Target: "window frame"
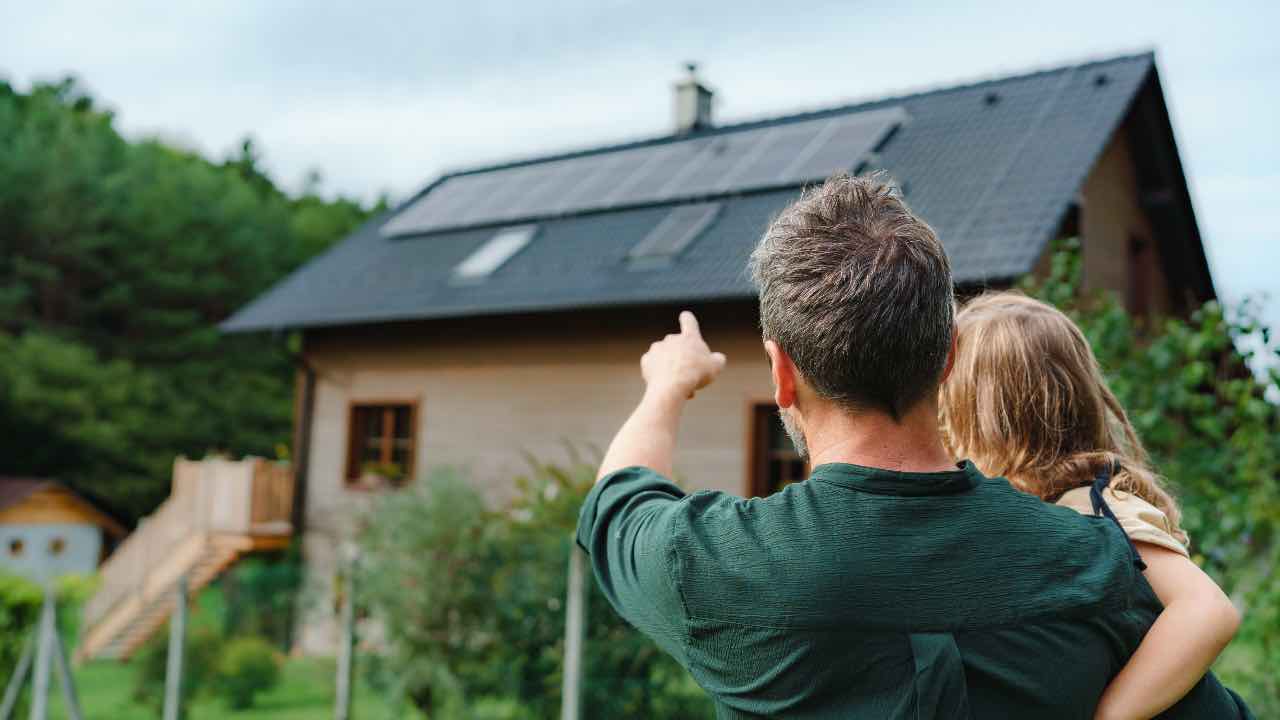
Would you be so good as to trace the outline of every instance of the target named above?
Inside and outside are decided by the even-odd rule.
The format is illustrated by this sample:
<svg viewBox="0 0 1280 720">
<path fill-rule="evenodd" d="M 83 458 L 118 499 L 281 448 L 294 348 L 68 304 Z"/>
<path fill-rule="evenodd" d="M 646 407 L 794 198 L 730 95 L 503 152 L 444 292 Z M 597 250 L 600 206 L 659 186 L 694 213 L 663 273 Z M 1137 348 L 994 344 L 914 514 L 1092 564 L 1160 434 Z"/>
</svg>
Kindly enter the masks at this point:
<svg viewBox="0 0 1280 720">
<path fill-rule="evenodd" d="M 770 423 L 780 422 L 776 403 L 771 399 L 749 399 L 746 405 L 746 443 L 746 479 L 745 483 L 746 497 L 767 497 L 770 493 L 769 463 L 774 459 L 770 441 Z M 805 459 L 805 475 L 810 471 L 809 463 Z M 800 458 L 786 458 L 792 460 Z"/>
<path fill-rule="evenodd" d="M 392 414 L 392 431 L 381 435 L 383 462 L 389 462 L 394 449 L 394 410 L 398 408 L 407 408 L 409 412 L 408 459 L 401 479 L 392 485 L 402 486 L 411 482 L 418 462 L 419 441 L 420 403 L 417 398 L 394 398 L 353 399 L 348 401 L 346 417 L 347 421 L 347 443 L 344 464 L 343 482 L 347 489 L 363 489 L 360 480 L 362 474 L 360 467 L 363 463 L 357 461 L 356 450 L 360 443 L 357 437 L 358 427 L 356 422 L 357 412 L 362 409 L 373 408 L 383 408 L 385 428 L 388 411 Z"/>
</svg>

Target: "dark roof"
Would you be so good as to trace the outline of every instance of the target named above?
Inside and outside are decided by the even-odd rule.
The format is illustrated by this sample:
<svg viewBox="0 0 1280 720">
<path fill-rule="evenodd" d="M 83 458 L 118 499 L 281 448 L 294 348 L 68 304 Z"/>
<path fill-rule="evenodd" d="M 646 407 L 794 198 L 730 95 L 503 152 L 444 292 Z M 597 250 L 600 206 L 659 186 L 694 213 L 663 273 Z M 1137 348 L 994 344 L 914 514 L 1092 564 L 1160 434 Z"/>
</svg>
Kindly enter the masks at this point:
<svg viewBox="0 0 1280 720">
<path fill-rule="evenodd" d="M 20 502 L 33 493 L 47 486 L 55 486 L 54 481 L 32 478 L 18 478 L 0 477 L 0 510 Z"/>
<path fill-rule="evenodd" d="M 530 243 L 483 281 L 461 284 L 452 269 L 506 225 L 493 223 L 392 238 L 379 231 L 383 224 L 451 178 L 681 141 L 688 136 L 672 136 L 446 174 L 395 210 L 383 214 L 272 288 L 223 324 L 225 330 L 242 331 L 487 314 L 509 314 L 603 306 L 743 299 L 755 297 L 745 270 L 747 257 L 770 218 L 799 194 L 800 186 L 731 193 L 667 202 L 521 219 L 538 224 L 537 234 Z M 1091 167 L 1121 123 L 1154 67 L 1154 55 L 1145 53 L 882 100 L 705 130 L 709 137 L 899 106 L 908 118 L 867 158 L 848 158 L 849 170 L 884 169 L 901 184 L 910 206 L 935 227 L 949 255 L 957 283 L 1001 282 L 1028 272 L 1054 236 Z M 715 221 L 668 265 L 628 263 L 628 252 L 682 202 L 721 202 Z"/>
</svg>

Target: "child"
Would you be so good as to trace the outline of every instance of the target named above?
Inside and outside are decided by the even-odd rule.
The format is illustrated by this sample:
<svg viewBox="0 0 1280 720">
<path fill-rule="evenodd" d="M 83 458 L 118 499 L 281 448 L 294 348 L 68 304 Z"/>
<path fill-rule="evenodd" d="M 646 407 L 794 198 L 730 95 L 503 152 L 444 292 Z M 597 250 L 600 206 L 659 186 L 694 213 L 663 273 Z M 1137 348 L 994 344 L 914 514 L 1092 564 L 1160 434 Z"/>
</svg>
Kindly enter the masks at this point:
<svg viewBox="0 0 1280 720">
<path fill-rule="evenodd" d="M 1087 514 L 1103 514 L 1119 522 L 1145 565 L 1144 575 L 1165 607 L 1132 657 L 1104 691 L 1094 718 L 1151 718 L 1173 705 L 1198 682 L 1238 629 L 1240 614 L 1216 584 L 1188 558 L 1186 535 L 1179 526 L 1179 508 L 1148 463 L 1147 456 L 1124 411 L 1107 386 L 1086 338 L 1070 319 L 1053 307 L 1014 292 L 984 294 L 966 305 L 957 316 L 956 352 L 952 371 L 940 390 L 940 413 L 949 444 L 958 457 L 969 457 L 987 476 L 1003 476 L 1021 490 Z"/>
</svg>

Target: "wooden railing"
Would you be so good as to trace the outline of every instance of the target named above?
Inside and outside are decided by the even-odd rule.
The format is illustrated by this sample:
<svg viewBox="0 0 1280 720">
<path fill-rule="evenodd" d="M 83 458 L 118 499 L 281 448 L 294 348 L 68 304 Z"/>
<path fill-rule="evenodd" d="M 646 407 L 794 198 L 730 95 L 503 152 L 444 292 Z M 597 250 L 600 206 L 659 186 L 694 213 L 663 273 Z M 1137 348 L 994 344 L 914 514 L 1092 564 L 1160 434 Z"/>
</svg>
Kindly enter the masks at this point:
<svg viewBox="0 0 1280 720">
<path fill-rule="evenodd" d="M 84 628 L 92 628 L 125 600 L 149 598 L 175 582 L 197 558 L 200 548 L 210 537 L 227 536 L 252 539 L 259 536 L 287 537 L 291 530 L 289 521 L 292 498 L 292 478 L 288 465 L 255 458 L 233 461 L 217 458 L 194 462 L 181 457 L 175 460 L 171 495 L 153 514 L 142 521 L 100 568 L 101 587 L 84 607 Z"/>
</svg>

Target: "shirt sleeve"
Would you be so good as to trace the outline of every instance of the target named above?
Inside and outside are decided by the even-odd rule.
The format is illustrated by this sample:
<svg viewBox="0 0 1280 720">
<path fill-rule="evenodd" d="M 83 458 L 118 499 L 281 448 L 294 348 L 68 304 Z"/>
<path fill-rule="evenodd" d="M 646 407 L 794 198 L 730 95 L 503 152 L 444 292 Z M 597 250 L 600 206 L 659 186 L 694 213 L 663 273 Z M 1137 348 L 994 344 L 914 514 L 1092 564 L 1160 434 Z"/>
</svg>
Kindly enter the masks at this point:
<svg viewBox="0 0 1280 720">
<path fill-rule="evenodd" d="M 685 493 L 672 482 L 650 469 L 638 466 L 620 469 L 600 480 L 590 492 L 581 509 L 577 530 L 577 543 L 587 552 L 594 575 L 603 593 L 615 610 L 634 626 L 651 637 L 666 651 L 683 662 L 685 655 L 686 614 L 675 573 L 676 536 L 682 525 Z"/>
<path fill-rule="evenodd" d="M 1125 533 L 1135 542 L 1146 542 L 1189 557 L 1189 552 L 1183 541 L 1185 535 L 1174 530 L 1165 513 L 1133 493 L 1123 491 L 1117 492 L 1110 487 L 1103 491 L 1104 499 L 1115 515 Z M 1069 507 L 1087 515 L 1093 515 L 1093 510 L 1088 487 L 1071 490 L 1064 494 L 1057 504 Z"/>
</svg>

